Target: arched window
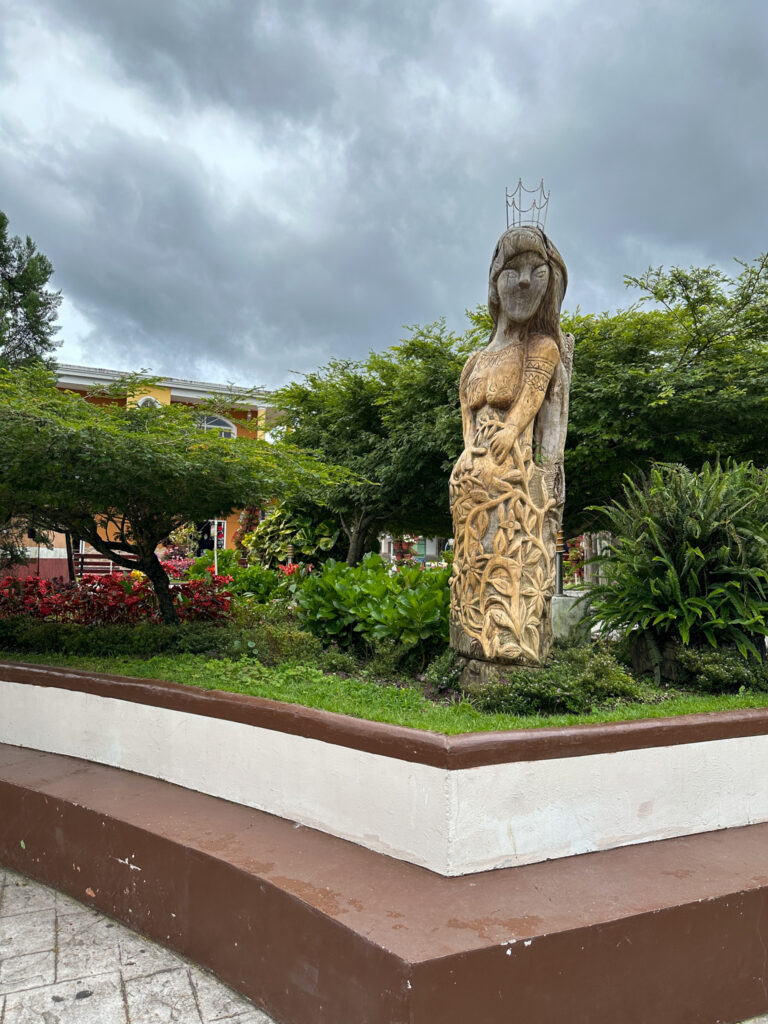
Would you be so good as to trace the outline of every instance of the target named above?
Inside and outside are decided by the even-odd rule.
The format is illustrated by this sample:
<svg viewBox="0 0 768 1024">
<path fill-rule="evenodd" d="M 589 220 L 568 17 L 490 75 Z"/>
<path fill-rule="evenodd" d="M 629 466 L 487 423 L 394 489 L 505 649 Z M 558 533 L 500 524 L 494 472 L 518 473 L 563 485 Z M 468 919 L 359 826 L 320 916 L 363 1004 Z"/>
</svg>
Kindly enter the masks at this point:
<svg viewBox="0 0 768 1024">
<path fill-rule="evenodd" d="M 151 396 L 146 396 L 137 401 L 137 408 L 161 408 L 161 403 L 157 399 Z"/>
<path fill-rule="evenodd" d="M 222 437 L 233 438 L 237 436 L 237 429 L 234 423 L 218 415 L 206 415 L 201 418 L 201 429 L 215 431 Z"/>
</svg>

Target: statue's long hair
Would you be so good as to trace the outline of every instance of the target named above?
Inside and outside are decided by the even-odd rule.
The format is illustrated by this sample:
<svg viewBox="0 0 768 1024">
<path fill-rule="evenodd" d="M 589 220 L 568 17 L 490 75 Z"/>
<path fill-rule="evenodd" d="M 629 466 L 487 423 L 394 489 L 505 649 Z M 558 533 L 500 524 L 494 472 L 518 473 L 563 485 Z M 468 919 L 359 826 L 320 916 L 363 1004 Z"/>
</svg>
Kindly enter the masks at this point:
<svg viewBox="0 0 768 1024">
<path fill-rule="evenodd" d="M 489 293 L 488 306 L 494 325 L 490 341 L 496 333 L 500 308 L 497 281 L 507 262 L 513 257 L 522 253 L 531 252 L 538 254 L 549 265 L 550 273 L 547 289 L 541 303 L 526 327 L 526 334 L 536 333 L 551 337 L 561 347 L 560 312 L 567 285 L 567 270 L 560 252 L 540 228 L 525 226 L 515 226 L 507 230 L 498 241 L 492 258 L 489 275 Z"/>
</svg>

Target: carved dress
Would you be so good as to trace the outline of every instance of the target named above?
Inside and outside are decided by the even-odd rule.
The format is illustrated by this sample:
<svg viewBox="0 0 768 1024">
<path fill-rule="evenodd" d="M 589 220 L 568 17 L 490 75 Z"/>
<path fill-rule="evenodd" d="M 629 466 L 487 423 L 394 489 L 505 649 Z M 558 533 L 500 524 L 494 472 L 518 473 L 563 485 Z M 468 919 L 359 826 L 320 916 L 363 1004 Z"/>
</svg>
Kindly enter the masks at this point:
<svg viewBox="0 0 768 1024">
<path fill-rule="evenodd" d="M 551 643 L 550 598 L 554 589 L 555 540 L 562 510 L 562 443 L 557 466 L 540 440 L 535 421 L 548 392 L 562 403 L 562 387 L 555 387 L 570 371 L 570 348 L 564 368 L 556 341 L 540 334 L 472 354 L 463 369 L 460 386 L 465 448 L 451 475 L 450 490 L 455 542 L 451 594 L 451 641 L 453 648 L 470 657 L 507 663 L 538 664 L 546 659 Z M 565 416 L 567 421 L 567 379 Z"/>
</svg>

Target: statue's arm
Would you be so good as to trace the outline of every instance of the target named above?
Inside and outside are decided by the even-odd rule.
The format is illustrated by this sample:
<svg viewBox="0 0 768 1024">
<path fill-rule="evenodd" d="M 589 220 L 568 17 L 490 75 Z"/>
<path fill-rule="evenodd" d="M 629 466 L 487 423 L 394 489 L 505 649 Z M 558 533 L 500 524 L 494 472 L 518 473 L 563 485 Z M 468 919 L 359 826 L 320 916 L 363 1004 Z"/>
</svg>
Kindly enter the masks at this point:
<svg viewBox="0 0 768 1024">
<path fill-rule="evenodd" d="M 535 417 L 542 404 L 559 359 L 559 349 L 552 338 L 538 338 L 531 341 L 525 359 L 522 384 L 517 398 L 507 414 L 505 427 L 496 434 L 489 447 L 492 454 L 497 461 L 503 460 L 508 454 L 513 444 L 522 434 Z"/>
<path fill-rule="evenodd" d="M 465 448 L 473 448 L 476 430 L 476 418 L 474 412 L 469 404 L 467 392 L 469 379 L 480 352 L 474 352 L 465 363 L 460 379 L 459 391 L 462 416 L 462 429 Z"/>
</svg>

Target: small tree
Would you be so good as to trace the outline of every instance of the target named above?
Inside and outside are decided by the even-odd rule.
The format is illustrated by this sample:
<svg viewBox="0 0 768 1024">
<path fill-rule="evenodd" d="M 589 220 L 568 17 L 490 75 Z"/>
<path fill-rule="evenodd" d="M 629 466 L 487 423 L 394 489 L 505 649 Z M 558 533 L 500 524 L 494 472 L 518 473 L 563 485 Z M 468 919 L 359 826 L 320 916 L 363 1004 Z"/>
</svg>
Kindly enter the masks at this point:
<svg viewBox="0 0 768 1024">
<path fill-rule="evenodd" d="M 0 369 L 0 511 L 9 508 L 51 530 L 68 531 L 90 543 L 96 550 L 125 568 L 139 568 L 148 576 L 156 592 L 165 623 L 177 622 L 167 575 L 155 553 L 157 545 L 186 522 L 227 517 L 233 510 L 302 490 L 319 498 L 319 491 L 339 479 L 327 467 L 287 446 L 242 438 L 231 440 L 200 429 L 201 411 L 176 404 L 154 408 L 133 408 L 125 402 L 98 406 L 56 389 L 53 375 L 40 366 L 11 371 Z M 124 396 L 137 386 L 137 378 L 126 378 L 122 383 Z"/>
<path fill-rule="evenodd" d="M 0 366 L 18 366 L 45 359 L 55 348 L 56 319 L 61 300 L 60 292 L 51 291 L 47 286 L 53 271 L 52 263 L 36 247 L 29 235 L 24 239 L 8 235 L 8 217 L 0 210 Z"/>
</svg>

